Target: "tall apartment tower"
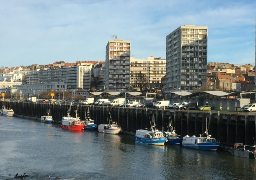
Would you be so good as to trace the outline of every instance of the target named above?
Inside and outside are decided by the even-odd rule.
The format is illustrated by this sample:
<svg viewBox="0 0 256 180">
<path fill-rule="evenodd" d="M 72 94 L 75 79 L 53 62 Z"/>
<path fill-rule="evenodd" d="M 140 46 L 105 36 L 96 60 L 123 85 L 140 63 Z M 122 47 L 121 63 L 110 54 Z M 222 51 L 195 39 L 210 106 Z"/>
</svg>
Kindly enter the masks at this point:
<svg viewBox="0 0 256 180">
<path fill-rule="evenodd" d="M 115 36 L 115 39 L 113 40 L 108 41 L 108 43 L 106 47 L 106 54 L 105 75 L 105 90 L 114 91 L 128 91 L 128 90 L 130 86 L 130 47 L 131 43 L 130 41 L 126 41 L 119 39 Z"/>
<path fill-rule="evenodd" d="M 195 90 L 198 88 L 207 84 L 207 45 L 208 27 L 202 26 L 189 25 L 181 26 L 168 35 L 166 37 L 166 83 L 165 88 L 166 92 L 181 90 L 188 91 Z"/>
</svg>

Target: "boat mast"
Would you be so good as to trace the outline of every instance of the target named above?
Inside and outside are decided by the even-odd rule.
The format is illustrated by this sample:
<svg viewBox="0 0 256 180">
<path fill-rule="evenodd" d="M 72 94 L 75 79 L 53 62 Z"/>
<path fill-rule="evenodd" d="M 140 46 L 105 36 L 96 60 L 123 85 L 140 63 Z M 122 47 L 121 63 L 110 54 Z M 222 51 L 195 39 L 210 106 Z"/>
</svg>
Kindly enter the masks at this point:
<svg viewBox="0 0 256 180">
<path fill-rule="evenodd" d="M 208 136 L 208 129 L 207 120 L 207 116 L 206 119 L 206 130 L 205 132 Z"/>
</svg>

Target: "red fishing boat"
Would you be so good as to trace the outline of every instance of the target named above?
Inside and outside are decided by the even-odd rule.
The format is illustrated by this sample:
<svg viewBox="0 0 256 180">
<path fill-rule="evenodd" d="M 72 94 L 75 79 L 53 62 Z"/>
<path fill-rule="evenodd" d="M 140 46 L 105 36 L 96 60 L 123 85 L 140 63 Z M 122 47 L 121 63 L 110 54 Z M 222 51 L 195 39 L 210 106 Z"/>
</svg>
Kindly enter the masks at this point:
<svg viewBox="0 0 256 180">
<path fill-rule="evenodd" d="M 61 124 L 62 129 L 74 131 L 82 131 L 84 128 L 84 122 L 79 119 L 81 118 L 77 117 L 77 115 L 76 113 L 76 117 L 71 117 L 68 111 L 67 116 L 62 117 L 62 126 Z"/>
</svg>

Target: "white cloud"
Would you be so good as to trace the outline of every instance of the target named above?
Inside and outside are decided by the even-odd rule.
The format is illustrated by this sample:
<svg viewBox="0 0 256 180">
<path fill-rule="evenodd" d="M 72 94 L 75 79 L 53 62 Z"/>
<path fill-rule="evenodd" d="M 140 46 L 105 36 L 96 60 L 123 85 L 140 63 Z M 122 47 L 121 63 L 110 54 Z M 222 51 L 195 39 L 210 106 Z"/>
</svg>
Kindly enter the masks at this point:
<svg viewBox="0 0 256 180">
<path fill-rule="evenodd" d="M 231 59 L 238 62 L 242 59 L 251 60 L 254 64 L 254 52 L 253 56 L 247 55 L 253 52 L 245 50 L 251 49 L 254 50 L 255 34 L 255 10 L 256 4 L 251 1 L 234 2 L 232 1 L 177 1 L 130 0 L 126 1 L 114 0 L 91 1 L 77 0 L 72 1 L 62 0 L 42 0 L 8 1 L 0 0 L 0 21 L 1 25 L 0 32 L 0 66 L 14 66 L 36 64 L 47 64 L 56 61 L 60 61 L 73 62 L 77 60 L 105 60 L 105 47 L 108 41 L 114 39 L 113 35 L 117 35 L 118 38 L 131 41 L 132 45 L 131 51 L 135 58 L 146 58 L 152 55 L 156 57 L 160 57 L 165 58 L 165 39 L 168 34 L 180 26 L 187 24 L 192 24 L 200 26 L 208 26 L 209 31 L 208 54 L 209 61 L 217 59 L 220 61 L 229 61 L 229 57 L 233 54 L 237 54 Z M 244 51 L 239 51 L 239 49 L 244 49 Z"/>
</svg>

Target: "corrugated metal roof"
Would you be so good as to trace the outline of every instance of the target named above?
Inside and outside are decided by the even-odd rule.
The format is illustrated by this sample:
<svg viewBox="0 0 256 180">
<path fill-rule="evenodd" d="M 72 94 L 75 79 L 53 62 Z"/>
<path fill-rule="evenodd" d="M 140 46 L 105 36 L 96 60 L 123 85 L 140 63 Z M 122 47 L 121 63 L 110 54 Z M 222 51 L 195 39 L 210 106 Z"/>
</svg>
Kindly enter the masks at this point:
<svg viewBox="0 0 256 180">
<path fill-rule="evenodd" d="M 231 93 L 227 93 L 223 91 L 204 91 L 204 92 L 217 96 L 226 96 L 230 94 Z"/>
<path fill-rule="evenodd" d="M 121 93 L 119 92 L 107 92 L 108 94 L 113 95 L 119 95 Z"/>
<path fill-rule="evenodd" d="M 173 91 L 175 92 L 171 92 L 173 93 L 180 96 L 187 96 L 193 94 L 191 92 L 185 91 Z"/>
<path fill-rule="evenodd" d="M 90 92 L 94 95 L 99 95 L 103 93 L 104 92 Z"/>
<path fill-rule="evenodd" d="M 129 93 L 130 95 L 137 96 L 143 94 L 140 92 L 126 92 Z"/>
</svg>

